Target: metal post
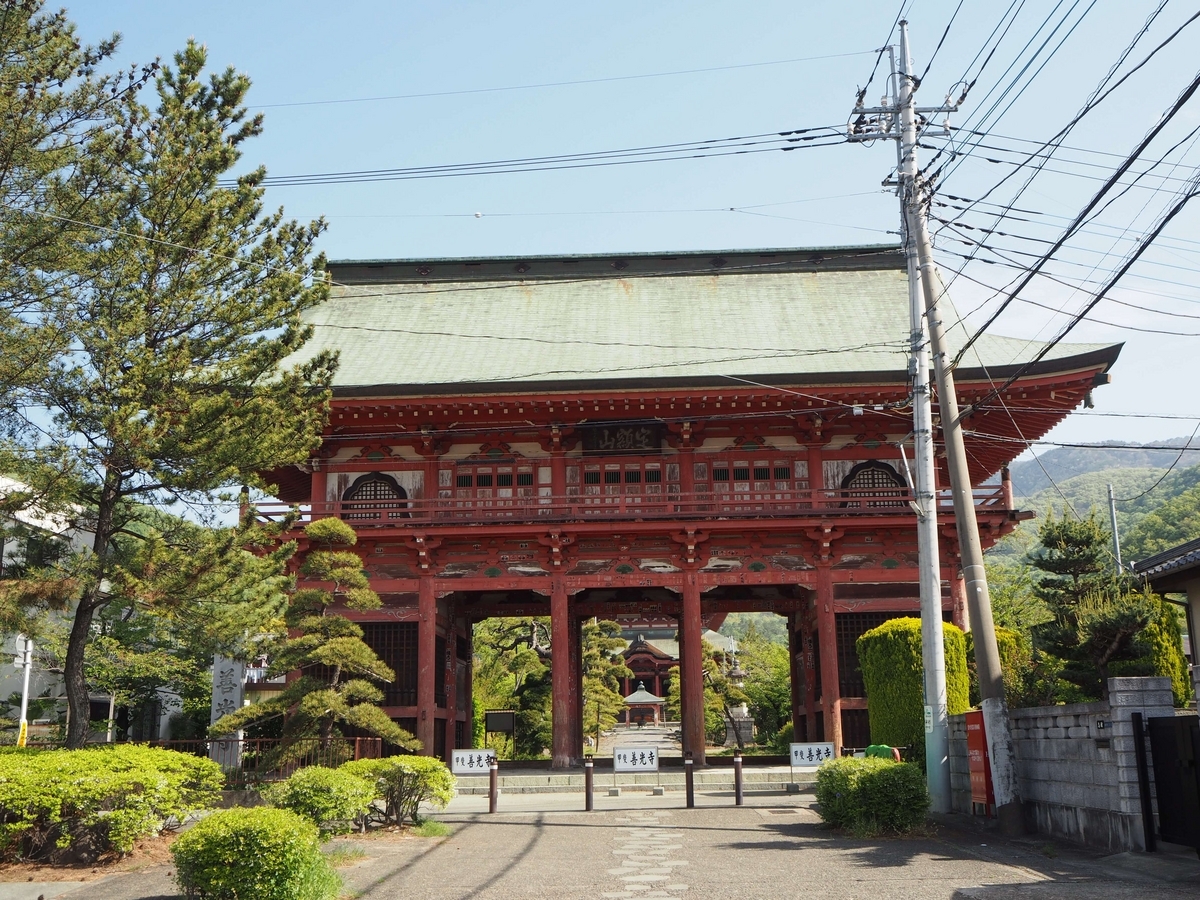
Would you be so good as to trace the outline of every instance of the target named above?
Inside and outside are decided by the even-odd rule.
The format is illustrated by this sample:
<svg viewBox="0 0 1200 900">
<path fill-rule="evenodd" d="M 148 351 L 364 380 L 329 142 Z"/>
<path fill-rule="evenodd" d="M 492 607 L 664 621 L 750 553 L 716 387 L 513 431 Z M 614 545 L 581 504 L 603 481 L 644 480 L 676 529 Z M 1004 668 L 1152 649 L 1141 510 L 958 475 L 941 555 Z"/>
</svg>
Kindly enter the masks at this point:
<svg viewBox="0 0 1200 900">
<path fill-rule="evenodd" d="M 1138 780 L 1145 848 L 1147 852 L 1157 852 L 1154 818 L 1150 792 L 1149 770 L 1146 757 L 1144 716 L 1141 712 L 1131 712 L 1131 721 L 1134 740 L 1135 758 Z"/>
<path fill-rule="evenodd" d="M 735 750 L 733 763 L 734 771 L 734 784 L 735 806 L 742 806 L 744 802 L 743 785 L 743 760 L 740 750 Z"/>
<path fill-rule="evenodd" d="M 593 760 L 589 759 L 584 762 L 585 773 L 585 811 L 593 811 L 594 807 L 593 794 L 594 764 Z"/>
<path fill-rule="evenodd" d="M 1123 570 L 1119 533 L 1116 515 L 1115 500 L 1113 488 L 1112 484 L 1108 484 L 1107 488 L 1115 565 L 1117 574 L 1121 574 Z"/>
<path fill-rule="evenodd" d="M 685 769 L 685 786 L 686 808 L 694 808 L 695 804 L 694 790 L 693 769 L 693 761 L 691 751 L 685 755 L 684 763 Z"/>
<path fill-rule="evenodd" d="M 490 762 L 489 783 L 489 813 L 496 813 L 497 807 L 499 790 L 498 781 L 498 761 L 494 758 Z"/>
<path fill-rule="evenodd" d="M 25 747 L 27 743 L 28 731 L 27 715 L 30 677 L 32 662 L 32 640 L 20 633 L 17 637 L 17 642 L 21 656 L 21 664 L 23 668 L 23 677 L 17 746 Z"/>
</svg>

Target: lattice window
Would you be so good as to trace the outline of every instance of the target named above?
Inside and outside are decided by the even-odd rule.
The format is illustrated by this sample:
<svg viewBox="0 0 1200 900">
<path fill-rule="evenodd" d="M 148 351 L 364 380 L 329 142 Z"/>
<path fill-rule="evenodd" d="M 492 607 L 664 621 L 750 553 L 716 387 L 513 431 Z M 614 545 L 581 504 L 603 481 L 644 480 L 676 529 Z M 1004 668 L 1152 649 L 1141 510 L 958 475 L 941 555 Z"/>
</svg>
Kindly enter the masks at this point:
<svg viewBox="0 0 1200 900">
<path fill-rule="evenodd" d="M 878 460 L 857 464 L 842 482 L 843 497 L 852 498 L 901 497 L 904 489 L 904 483 L 894 468 Z M 869 507 L 892 506 L 900 506 L 904 504 L 904 500 L 877 500 L 871 499 L 864 504 Z M 851 500 L 841 504 L 848 507 L 862 505 Z"/>
<path fill-rule="evenodd" d="M 839 691 L 841 697 L 865 697 L 866 690 L 856 648 L 856 641 L 861 635 L 891 619 L 901 617 L 914 615 L 909 612 L 868 612 L 866 613 L 840 613 L 836 615 L 837 658 Z"/>
<path fill-rule="evenodd" d="M 403 509 L 407 507 L 407 492 L 392 477 L 381 473 L 370 473 L 354 482 L 343 494 L 342 500 L 349 505 L 350 511 L 345 514 L 345 519 L 381 519 L 381 510 Z"/>
<path fill-rule="evenodd" d="M 384 694 L 383 706 L 416 706 L 418 662 L 417 657 L 417 637 L 418 627 L 416 623 L 379 622 L 375 623 L 361 623 L 364 641 L 396 675 L 395 682 L 381 686 Z"/>
</svg>

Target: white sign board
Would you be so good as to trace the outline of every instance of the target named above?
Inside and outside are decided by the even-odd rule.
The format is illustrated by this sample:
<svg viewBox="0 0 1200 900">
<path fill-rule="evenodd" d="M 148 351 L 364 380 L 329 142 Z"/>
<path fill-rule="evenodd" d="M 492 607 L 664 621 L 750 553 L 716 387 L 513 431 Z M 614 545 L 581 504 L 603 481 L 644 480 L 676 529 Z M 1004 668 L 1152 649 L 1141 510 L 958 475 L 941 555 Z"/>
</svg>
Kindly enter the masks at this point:
<svg viewBox="0 0 1200 900">
<path fill-rule="evenodd" d="M 496 755 L 494 749 L 475 749 L 471 750 L 451 750 L 451 772 L 456 775 L 461 775 L 487 773 Z"/>
<path fill-rule="evenodd" d="M 824 762 L 835 758 L 834 747 L 832 742 L 819 743 L 790 743 L 790 759 L 792 767 L 817 766 Z"/>
<path fill-rule="evenodd" d="M 616 747 L 613 752 L 613 763 L 615 772 L 657 772 L 659 768 L 659 755 L 656 747 Z"/>
</svg>

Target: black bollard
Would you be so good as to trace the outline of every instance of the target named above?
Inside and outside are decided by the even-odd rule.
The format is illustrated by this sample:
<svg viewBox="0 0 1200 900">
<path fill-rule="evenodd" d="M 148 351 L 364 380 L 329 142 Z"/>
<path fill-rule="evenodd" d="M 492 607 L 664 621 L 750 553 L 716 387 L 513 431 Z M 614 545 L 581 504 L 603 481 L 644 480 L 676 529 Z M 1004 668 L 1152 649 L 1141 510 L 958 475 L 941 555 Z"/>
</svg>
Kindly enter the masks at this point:
<svg viewBox="0 0 1200 900">
<path fill-rule="evenodd" d="M 594 770 L 594 762 L 590 759 L 584 761 L 585 773 L 585 811 L 593 811 L 594 807 L 593 798 Z"/>
<path fill-rule="evenodd" d="M 489 792 L 489 813 L 496 813 L 497 807 L 499 789 L 498 782 L 498 761 L 493 758 L 490 765 Z"/>
<path fill-rule="evenodd" d="M 734 760 L 733 762 L 734 770 L 735 806 L 742 806 L 744 801 L 743 790 L 743 762 L 740 749 L 734 751 Z"/>
<path fill-rule="evenodd" d="M 691 751 L 685 755 L 684 763 L 685 767 L 685 780 L 686 808 L 690 809 L 695 807 L 694 785 L 693 772 L 693 761 Z"/>
</svg>

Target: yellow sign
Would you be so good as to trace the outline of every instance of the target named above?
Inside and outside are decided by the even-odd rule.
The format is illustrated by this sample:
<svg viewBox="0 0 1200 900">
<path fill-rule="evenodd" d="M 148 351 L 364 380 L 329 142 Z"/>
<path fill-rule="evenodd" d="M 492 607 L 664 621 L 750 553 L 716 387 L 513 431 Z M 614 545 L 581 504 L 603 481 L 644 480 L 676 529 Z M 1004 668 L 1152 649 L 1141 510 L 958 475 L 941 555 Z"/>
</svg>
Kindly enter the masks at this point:
<svg viewBox="0 0 1200 900">
<path fill-rule="evenodd" d="M 28 726 L 27 722 L 23 720 L 20 724 L 19 732 L 17 740 L 17 747 L 25 747 L 27 743 L 27 738 Z"/>
</svg>

